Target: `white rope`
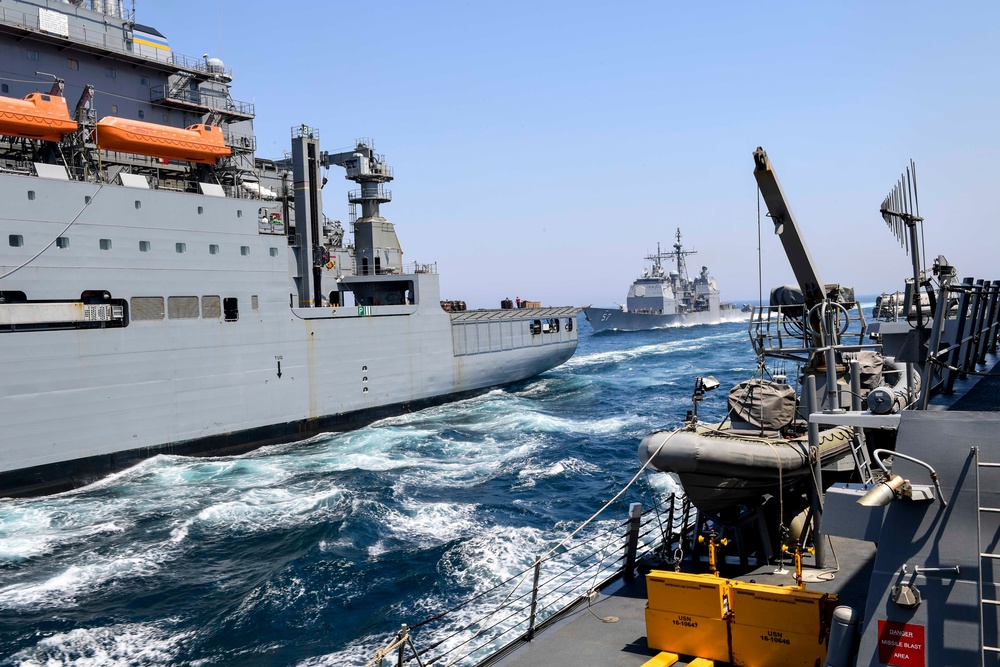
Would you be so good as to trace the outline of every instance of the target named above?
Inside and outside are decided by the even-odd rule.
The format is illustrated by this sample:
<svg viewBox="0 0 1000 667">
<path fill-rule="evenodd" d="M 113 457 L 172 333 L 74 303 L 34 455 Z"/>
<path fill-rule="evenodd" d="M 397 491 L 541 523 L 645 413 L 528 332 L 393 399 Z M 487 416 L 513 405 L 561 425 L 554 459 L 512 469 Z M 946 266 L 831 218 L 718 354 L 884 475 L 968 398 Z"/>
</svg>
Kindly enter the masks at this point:
<svg viewBox="0 0 1000 667">
<path fill-rule="evenodd" d="M 0 280 L 8 277 L 28 265 L 36 259 L 55 243 L 58 238 L 62 237 L 71 226 L 75 224 L 84 211 L 90 206 L 94 199 L 104 186 L 103 182 L 94 194 L 90 199 L 69 223 L 53 238 L 34 255 L 23 263 L 0 276 Z"/>
</svg>

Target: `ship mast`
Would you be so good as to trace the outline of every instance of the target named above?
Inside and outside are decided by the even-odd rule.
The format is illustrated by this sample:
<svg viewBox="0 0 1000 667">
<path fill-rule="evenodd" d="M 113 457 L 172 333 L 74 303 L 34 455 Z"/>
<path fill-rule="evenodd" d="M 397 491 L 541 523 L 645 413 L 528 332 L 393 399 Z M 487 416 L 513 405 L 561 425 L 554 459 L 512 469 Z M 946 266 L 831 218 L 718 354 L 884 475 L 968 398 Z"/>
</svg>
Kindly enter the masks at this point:
<svg viewBox="0 0 1000 667">
<path fill-rule="evenodd" d="M 688 283 L 688 277 L 685 258 L 688 255 L 692 255 L 697 253 L 697 251 L 684 251 L 681 242 L 681 230 L 677 228 L 675 237 L 676 239 L 674 246 L 673 259 L 675 260 L 679 277 L 684 283 Z"/>
</svg>

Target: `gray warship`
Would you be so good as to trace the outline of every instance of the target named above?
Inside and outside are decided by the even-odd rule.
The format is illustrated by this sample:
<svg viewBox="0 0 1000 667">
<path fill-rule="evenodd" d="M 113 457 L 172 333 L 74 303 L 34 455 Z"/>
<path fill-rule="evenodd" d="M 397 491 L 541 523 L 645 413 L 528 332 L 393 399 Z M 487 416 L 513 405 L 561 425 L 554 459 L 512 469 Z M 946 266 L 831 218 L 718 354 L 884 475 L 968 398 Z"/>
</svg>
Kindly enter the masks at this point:
<svg viewBox="0 0 1000 667">
<path fill-rule="evenodd" d="M 640 331 L 689 324 L 717 324 L 725 317 L 740 313 L 733 304 L 721 303 L 719 290 L 707 267 L 703 266 L 698 276 L 692 280 L 688 276 L 685 258 L 697 252 L 684 250 L 681 240 L 681 232 L 678 227 L 672 252 L 662 252 L 658 243 L 656 253 L 644 258 L 651 263 L 633 283 L 629 290 L 625 306 L 617 308 L 596 308 L 588 305 L 583 311 L 595 332 L 610 331 Z M 674 261 L 675 269 L 668 272 L 664 267 L 664 261 Z"/>
<path fill-rule="evenodd" d="M 0 386 L 0 495 L 38 494 L 81 484 L 155 454 L 224 454 L 341 429 L 531 377 L 567 360 L 577 348 L 576 308 L 466 310 L 463 301 L 442 301 L 435 262 L 406 262 L 393 225 L 380 214 L 380 206 L 391 200 L 392 169 L 370 140 L 359 140 L 350 151 L 322 151 L 318 129 L 296 124 L 290 134 L 290 152 L 277 161 L 256 157 L 253 104 L 232 99 L 232 72 L 220 59 L 187 57 L 171 49 L 167 38 L 117 1 L 0 0 L 0 49 L 5 65 L 0 82 L 0 193 L 5 203 L 0 223 L 0 352 L 5 364 Z M 341 168 L 357 188 L 347 193 L 354 244 L 345 244 L 345 225 L 324 215 L 321 193 L 329 168 Z"/>
</svg>

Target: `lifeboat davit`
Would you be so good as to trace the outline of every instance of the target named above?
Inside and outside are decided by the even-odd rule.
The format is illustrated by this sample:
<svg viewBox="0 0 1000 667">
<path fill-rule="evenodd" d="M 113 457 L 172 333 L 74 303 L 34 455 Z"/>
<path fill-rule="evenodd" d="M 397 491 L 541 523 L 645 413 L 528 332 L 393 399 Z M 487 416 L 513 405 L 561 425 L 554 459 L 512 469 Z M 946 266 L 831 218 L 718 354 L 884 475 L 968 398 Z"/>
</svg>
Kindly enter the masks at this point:
<svg viewBox="0 0 1000 667">
<path fill-rule="evenodd" d="M 106 117 L 97 122 L 96 141 L 101 149 L 208 164 L 214 164 L 219 158 L 231 155 L 231 150 L 226 146 L 221 129 L 211 125 L 194 125 L 181 129 L 157 124 L 114 117 Z"/>
<path fill-rule="evenodd" d="M 63 136 L 75 132 L 79 126 L 70 116 L 65 98 L 59 96 L 35 92 L 28 95 L 23 99 L 19 99 L 0 96 L 0 135 L 4 135 L 51 141 L 60 141 Z"/>
</svg>

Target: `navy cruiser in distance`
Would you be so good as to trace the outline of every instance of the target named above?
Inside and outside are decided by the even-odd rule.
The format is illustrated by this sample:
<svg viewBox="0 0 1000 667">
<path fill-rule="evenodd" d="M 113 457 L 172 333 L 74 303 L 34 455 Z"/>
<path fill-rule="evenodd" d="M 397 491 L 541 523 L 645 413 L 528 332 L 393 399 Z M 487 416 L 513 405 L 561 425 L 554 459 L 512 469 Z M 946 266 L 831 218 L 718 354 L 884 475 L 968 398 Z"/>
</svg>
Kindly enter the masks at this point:
<svg viewBox="0 0 1000 667">
<path fill-rule="evenodd" d="M 615 309 L 586 307 L 584 311 L 595 332 L 612 330 L 623 331 L 640 331 L 689 324 L 716 324 L 741 312 L 734 305 L 720 302 L 720 290 L 704 265 L 698 277 L 692 280 L 688 277 L 685 258 L 697 252 L 684 250 L 681 241 L 681 231 L 677 229 L 673 252 L 662 253 L 658 243 L 656 255 L 649 255 L 645 259 L 652 262 L 652 266 L 644 269 L 642 275 L 634 281 L 628 293 L 626 305 Z M 675 262 L 675 269 L 667 272 L 662 263 L 667 260 Z"/>
<path fill-rule="evenodd" d="M 0 424 L 0 495 L 39 494 L 78 485 L 156 454 L 225 454 L 341 429 L 528 378 L 564 362 L 577 348 L 576 307 L 468 311 L 460 301 L 441 301 L 436 263 L 406 262 L 393 225 L 380 214 L 394 173 L 368 139 L 348 151 L 322 151 L 317 128 L 295 126 L 288 155 L 277 162 L 256 157 L 255 105 L 232 99 L 232 71 L 216 58 L 184 56 L 171 50 L 166 38 L 114 1 L 0 0 L 0 53 L 6 65 L 0 79 L 0 294 Z M 353 244 L 346 243 L 343 226 L 323 213 L 321 169 L 342 168 L 359 187 L 348 194 Z"/>
</svg>

